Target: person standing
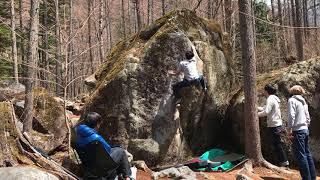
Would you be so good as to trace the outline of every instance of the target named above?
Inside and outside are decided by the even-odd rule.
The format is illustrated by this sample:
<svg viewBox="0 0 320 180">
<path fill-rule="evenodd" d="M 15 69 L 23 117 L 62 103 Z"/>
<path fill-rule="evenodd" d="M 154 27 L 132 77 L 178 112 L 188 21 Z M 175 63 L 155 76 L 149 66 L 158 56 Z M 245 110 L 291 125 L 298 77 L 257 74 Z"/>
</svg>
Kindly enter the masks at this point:
<svg viewBox="0 0 320 180">
<path fill-rule="evenodd" d="M 272 135 L 273 146 L 276 152 L 278 158 L 280 162 L 280 166 L 285 167 L 289 166 L 289 162 L 287 158 L 287 156 L 284 150 L 283 145 L 281 138 L 281 135 L 284 131 L 283 124 L 281 116 L 280 104 L 280 100 L 276 95 L 277 89 L 270 84 L 269 84 L 265 86 L 264 90 L 264 94 L 267 98 L 266 106 L 262 107 L 258 107 L 258 115 L 259 117 L 263 117 L 267 116 L 267 125 Z"/>
<path fill-rule="evenodd" d="M 308 109 L 308 105 L 302 95 L 305 94 L 305 90 L 299 85 L 295 85 L 289 89 L 289 92 L 292 96 L 288 100 L 288 127 L 292 141 L 293 151 L 299 167 L 300 174 L 303 180 L 316 180 L 316 173 L 312 155 L 309 149 L 308 141 L 309 139 L 309 132 L 308 128 L 311 121 Z"/>
</svg>

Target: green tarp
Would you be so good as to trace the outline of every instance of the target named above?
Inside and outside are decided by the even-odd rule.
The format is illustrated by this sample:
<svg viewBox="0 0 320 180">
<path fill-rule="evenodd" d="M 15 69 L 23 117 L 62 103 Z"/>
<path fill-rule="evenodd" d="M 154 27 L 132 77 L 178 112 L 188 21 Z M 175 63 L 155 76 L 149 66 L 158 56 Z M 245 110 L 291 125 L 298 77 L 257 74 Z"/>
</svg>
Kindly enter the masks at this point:
<svg viewBox="0 0 320 180">
<path fill-rule="evenodd" d="M 224 151 L 220 149 L 211 149 L 200 156 L 199 159 L 203 161 L 208 161 L 212 166 L 212 171 L 220 171 L 218 170 L 226 171 L 232 169 L 236 164 L 231 163 L 233 162 L 240 161 L 244 159 L 244 156 L 236 153 L 226 154 L 225 151 Z M 207 168 L 200 168 L 196 170 L 203 171 L 207 170 Z"/>
</svg>

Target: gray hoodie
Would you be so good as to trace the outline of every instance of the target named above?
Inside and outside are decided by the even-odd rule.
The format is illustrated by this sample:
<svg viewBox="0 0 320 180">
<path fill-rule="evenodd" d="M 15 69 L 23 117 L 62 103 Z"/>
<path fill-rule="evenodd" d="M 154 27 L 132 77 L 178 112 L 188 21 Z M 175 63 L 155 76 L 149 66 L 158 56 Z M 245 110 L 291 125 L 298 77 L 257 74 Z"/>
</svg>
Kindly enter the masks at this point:
<svg viewBox="0 0 320 180">
<path fill-rule="evenodd" d="M 306 129 L 308 129 L 309 124 L 310 126 L 310 121 L 311 121 L 308 109 L 308 106 L 304 98 L 300 95 L 295 95 L 288 99 L 288 126 L 289 130 L 296 131 Z"/>
</svg>

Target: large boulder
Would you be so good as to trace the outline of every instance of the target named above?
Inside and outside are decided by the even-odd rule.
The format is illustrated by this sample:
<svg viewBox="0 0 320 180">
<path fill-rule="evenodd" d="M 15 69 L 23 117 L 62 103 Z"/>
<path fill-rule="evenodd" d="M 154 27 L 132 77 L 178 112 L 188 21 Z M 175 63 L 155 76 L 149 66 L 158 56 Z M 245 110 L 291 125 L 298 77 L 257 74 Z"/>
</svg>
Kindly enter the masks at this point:
<svg viewBox="0 0 320 180">
<path fill-rule="evenodd" d="M 95 88 L 86 102 L 85 111 L 95 111 L 101 114 L 104 120 L 103 124 L 100 129 L 101 134 L 112 144 L 121 144 L 124 148 L 133 149 L 133 156 L 143 159 L 140 155 L 147 154 L 149 158 L 143 157 L 147 164 L 151 165 L 174 162 L 181 160 L 192 153 L 198 153 L 223 142 L 223 135 L 222 121 L 233 90 L 234 82 L 233 67 L 229 52 L 229 47 L 217 23 L 197 17 L 194 12 L 183 10 L 171 12 L 137 34 L 128 39 L 117 44 L 112 50 L 103 64 L 94 75 L 96 82 L 92 84 Z M 184 59 L 185 52 L 192 49 L 195 51 L 199 71 L 203 73 L 206 78 L 208 90 L 206 94 L 198 87 L 185 88 L 182 92 L 183 97 L 180 108 L 176 108 L 172 101 L 172 85 L 180 81 L 181 77 L 169 77 L 167 71 L 176 67 L 179 62 Z M 148 143 L 152 144 L 152 148 L 145 147 Z M 142 142 L 141 144 L 135 142 Z"/>
<path fill-rule="evenodd" d="M 16 81 L 5 80 L 7 81 L 1 81 L 0 84 L 0 101 L 3 101 L 10 100 L 16 95 L 24 92 L 25 90 L 25 86 L 23 84 L 15 82 Z"/>
<path fill-rule="evenodd" d="M 45 89 L 34 89 L 34 107 L 33 111 L 34 115 L 33 122 L 33 130 L 30 135 L 31 140 L 33 145 L 43 150 L 44 152 L 52 154 L 57 150 L 61 150 L 61 148 L 65 148 L 67 143 L 67 126 L 65 120 L 64 110 L 62 104 L 57 101 L 52 94 L 45 90 Z M 19 96 L 15 96 L 14 104 L 17 115 L 21 122 L 23 122 L 24 104 L 24 99 L 25 95 L 21 95 Z"/>
<path fill-rule="evenodd" d="M 316 160 L 320 162 L 320 140 L 319 142 L 320 134 L 320 58 L 315 58 L 298 63 L 282 69 L 277 70 L 258 76 L 258 81 L 257 83 L 259 104 L 260 106 L 264 105 L 266 100 L 262 93 L 266 84 L 275 84 L 279 89 L 278 95 L 281 100 L 281 110 L 283 119 L 285 124 L 287 123 L 287 105 L 288 89 L 295 84 L 301 85 L 306 89 L 306 93 L 304 96 L 308 104 L 311 117 L 310 136 L 310 140 L 311 150 Z M 243 150 L 245 141 L 244 134 L 244 124 L 243 113 L 244 97 L 243 90 L 239 90 L 239 92 L 235 95 L 230 104 L 227 115 L 226 126 L 231 127 L 229 133 L 232 137 L 234 146 Z M 267 128 L 266 121 L 263 117 L 260 121 L 260 125 L 262 146 L 262 150 L 265 157 L 269 160 L 276 163 L 276 157 L 272 150 L 272 144 L 271 137 Z M 283 137 L 286 147 L 286 148 L 290 161 L 294 163 L 290 140 L 286 137 Z"/>
</svg>

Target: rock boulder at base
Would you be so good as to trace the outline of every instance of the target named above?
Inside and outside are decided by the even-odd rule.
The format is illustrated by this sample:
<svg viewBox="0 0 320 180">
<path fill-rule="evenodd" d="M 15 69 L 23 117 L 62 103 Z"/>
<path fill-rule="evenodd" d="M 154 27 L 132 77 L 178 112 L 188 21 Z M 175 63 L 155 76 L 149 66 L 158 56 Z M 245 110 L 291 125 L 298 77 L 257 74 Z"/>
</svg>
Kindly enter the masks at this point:
<svg viewBox="0 0 320 180">
<path fill-rule="evenodd" d="M 67 133 L 67 126 L 65 120 L 64 112 L 63 107 L 54 97 L 54 96 L 44 89 L 34 89 L 34 108 L 33 131 L 29 135 L 31 139 L 33 145 L 43 150 L 48 153 L 54 150 L 58 147 L 64 146 L 66 141 Z M 15 97 L 15 102 L 14 103 L 16 112 L 18 118 L 23 117 L 24 105 L 24 95 L 20 95 Z M 23 123 L 23 118 L 19 120 Z"/>
<path fill-rule="evenodd" d="M 305 61 L 303 61 L 285 68 L 273 71 L 266 74 L 259 75 L 257 84 L 259 96 L 259 105 L 261 106 L 265 105 L 266 101 L 265 97 L 262 96 L 265 84 L 273 84 L 278 87 L 278 95 L 281 100 L 280 106 L 283 120 L 285 126 L 287 123 L 287 105 L 288 89 L 294 85 L 300 85 L 305 88 L 306 92 L 304 96 L 309 106 L 309 110 L 311 118 L 310 133 L 310 137 L 309 144 L 314 157 L 320 163 L 320 140 L 319 142 L 320 134 L 320 58 L 315 58 Z M 234 147 L 244 148 L 244 121 L 243 117 L 244 95 L 241 89 L 233 98 L 228 109 L 228 115 L 226 123 L 226 126 L 232 127 L 228 133 L 233 135 L 232 136 Z M 263 155 L 269 160 L 276 164 L 280 163 L 276 159 L 275 153 L 273 153 L 272 141 L 270 133 L 267 127 L 265 118 L 260 118 L 260 124 L 261 138 Z M 294 160 L 291 148 L 291 141 L 285 136 L 283 137 L 289 157 L 291 164 Z"/>
<path fill-rule="evenodd" d="M 120 144 L 131 152 L 135 158 L 145 160 L 148 165 L 163 164 L 185 160 L 187 155 L 201 153 L 223 141 L 223 135 L 222 121 L 232 93 L 234 83 L 233 64 L 230 58 L 229 47 L 217 23 L 198 17 L 194 12 L 185 10 L 171 12 L 144 29 L 139 33 L 117 44 L 112 50 L 104 62 L 94 74 L 95 88 L 86 102 L 84 111 L 95 111 L 101 114 L 104 121 L 100 130 L 103 136 L 112 144 Z M 172 85 L 180 81 L 182 77 L 172 77 L 167 74 L 168 70 L 175 69 L 180 60 L 184 60 L 187 49 L 194 51 L 199 70 L 206 78 L 208 91 L 204 93 L 200 87 L 195 86 L 182 89 L 182 101 L 178 112 L 172 100 Z M 140 148 L 138 144 L 132 142 L 136 139 L 148 141 L 153 140 L 159 146 L 159 150 L 150 153 L 148 149 Z M 154 156 L 149 158 L 144 157 L 144 151 L 148 155 Z"/>
<path fill-rule="evenodd" d="M 26 166 L 20 166 L 16 167 L 12 167 L 0 168 L 0 179 L 7 180 L 59 180 L 59 178 L 49 173 L 38 168 Z"/>
</svg>

